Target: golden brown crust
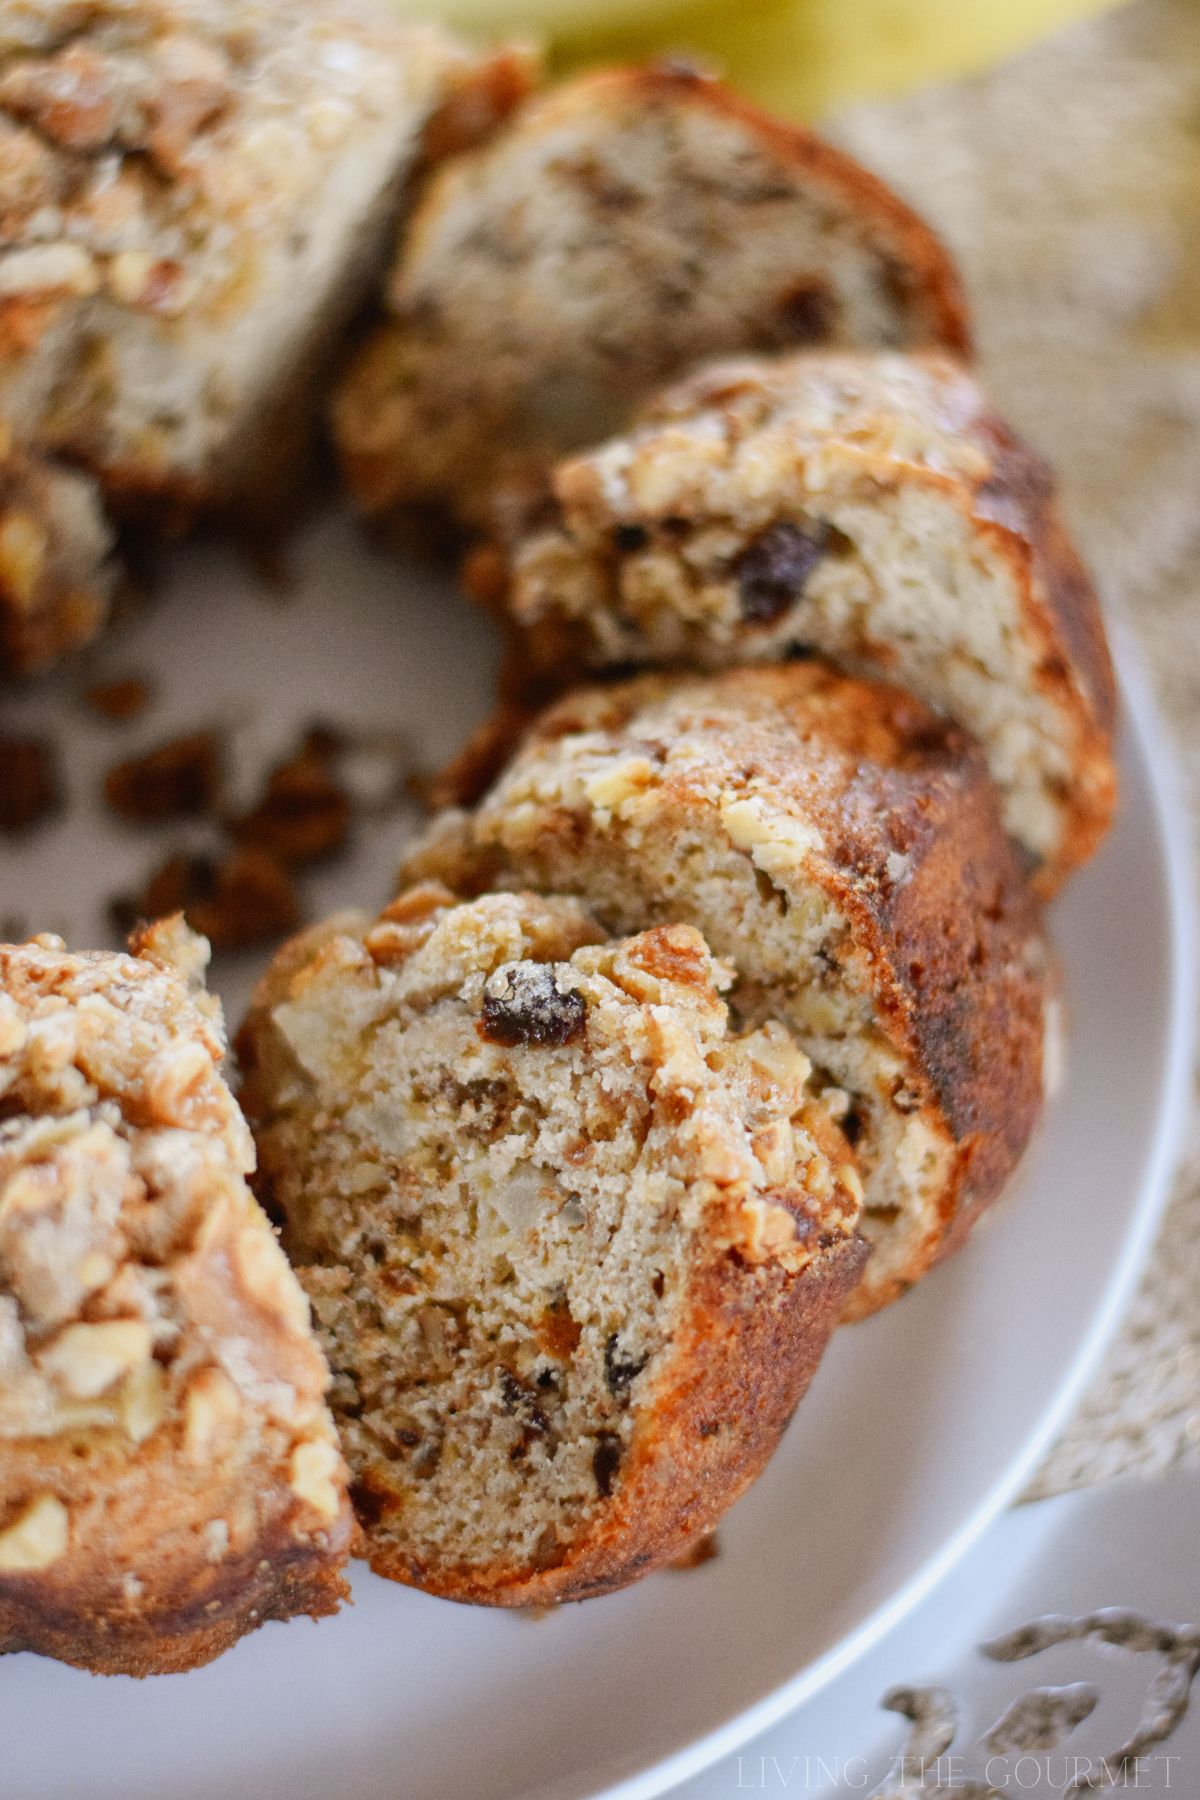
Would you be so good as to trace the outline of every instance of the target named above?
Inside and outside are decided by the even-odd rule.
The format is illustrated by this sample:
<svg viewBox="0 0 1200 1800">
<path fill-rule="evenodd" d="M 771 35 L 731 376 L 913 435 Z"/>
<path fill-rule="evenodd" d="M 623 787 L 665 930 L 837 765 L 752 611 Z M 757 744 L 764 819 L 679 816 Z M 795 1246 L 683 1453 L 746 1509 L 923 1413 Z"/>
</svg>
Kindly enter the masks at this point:
<svg viewBox="0 0 1200 1800">
<path fill-rule="evenodd" d="M 1117 709 L 1115 676 L 1102 615 L 1093 583 L 1066 529 L 1058 505 L 1053 477 L 1045 462 L 994 413 L 983 411 L 973 422 L 975 432 L 991 451 L 992 471 L 974 492 L 974 516 L 991 526 L 997 546 L 1021 574 L 1031 623 L 1041 622 L 1043 653 L 1038 672 L 1040 683 L 1076 720 L 1075 775 L 1068 792 L 1067 827 L 1058 856 L 1033 871 L 1033 886 L 1041 899 L 1052 898 L 1068 874 L 1088 861 L 1110 828 L 1117 804 L 1117 783 L 1112 751 Z"/>
<path fill-rule="evenodd" d="M 748 806 L 746 852 L 781 847 L 758 869 L 804 920 L 814 886 L 849 928 L 837 965 L 869 995 L 872 1018 L 904 1071 L 905 1105 L 946 1159 L 936 1191 L 936 1216 L 912 1231 L 893 1274 L 871 1269 L 850 1306 L 857 1317 L 895 1298 L 961 1241 L 979 1212 L 999 1194 L 1027 1142 L 1042 1105 L 1043 961 L 1037 913 L 1001 824 L 983 758 L 966 735 L 899 690 L 847 677 L 816 661 L 735 670 L 718 677 L 648 676 L 613 687 L 578 690 L 542 714 L 477 812 L 409 858 L 402 878 L 438 876 L 466 891 L 515 884 L 580 895 L 608 929 L 634 930 L 671 917 L 694 923 L 739 972 L 731 1003 L 754 1017 L 779 1011 L 817 1062 L 833 1058 L 807 1038 L 791 988 L 819 983 L 820 970 L 802 960 L 785 983 L 776 952 L 762 949 L 768 913 L 711 876 L 704 892 L 671 873 L 676 843 L 736 844 L 723 825 L 731 804 Z M 628 784 L 627 801 L 612 799 L 614 781 Z M 874 1179 L 865 1172 L 869 1225 Z"/>
<path fill-rule="evenodd" d="M 523 43 L 497 46 L 479 61 L 450 78 L 447 93 L 424 127 L 421 140 L 421 159 L 415 179 L 420 178 L 439 163 L 475 147 L 486 140 L 538 86 L 542 73 L 540 52 L 535 45 Z"/>
<path fill-rule="evenodd" d="M 776 1267 L 753 1275 L 731 1254 L 709 1270 L 678 1342 L 673 1381 L 633 1442 L 624 1468 L 619 1500 L 559 1565 L 533 1575 L 500 1567 L 488 1571 L 417 1567 L 375 1545 L 367 1553 L 375 1572 L 461 1602 L 517 1607 L 575 1601 L 615 1591 L 670 1562 L 709 1531 L 762 1472 L 811 1381 L 844 1306 L 859 1279 L 867 1254 L 863 1240 L 844 1238 L 797 1274 Z"/>
<path fill-rule="evenodd" d="M 87 1566 L 76 1562 L 68 1572 L 0 1573 L 0 1654 L 30 1650 L 96 1673 L 144 1676 L 182 1672 L 205 1665 L 263 1623 L 304 1615 L 315 1619 L 333 1614 L 350 1595 L 342 1570 L 351 1545 L 352 1523 L 347 1509 L 323 1541 L 300 1541 L 284 1512 L 271 1519 L 238 1554 L 214 1565 L 197 1558 L 198 1529 L 224 1498 L 210 1487 L 197 1497 L 192 1517 L 164 1505 L 166 1495 L 178 1496 L 178 1445 L 164 1445 L 132 1482 L 117 1464 L 106 1470 L 103 1461 L 90 1461 L 65 1474 L 49 1453 L 44 1459 L 44 1478 L 70 1507 L 77 1532 L 88 1541 Z M 25 1471 L 34 1479 L 38 1473 L 28 1446 L 19 1446 Z M 138 1588 L 125 1580 L 132 1573 Z"/>
<path fill-rule="evenodd" d="M 738 120 L 771 144 L 784 164 L 789 164 L 822 184 L 877 232 L 894 257 L 894 277 L 906 309 L 911 309 L 912 343 L 932 345 L 967 357 L 972 352 L 969 311 L 960 275 L 953 261 L 932 228 L 885 183 L 856 160 L 802 125 L 773 117 L 719 82 L 688 67 L 667 62 L 640 68 L 613 70 L 593 77 L 594 82 L 641 93 L 649 102 L 682 94 L 699 98 L 716 114 Z"/>
</svg>

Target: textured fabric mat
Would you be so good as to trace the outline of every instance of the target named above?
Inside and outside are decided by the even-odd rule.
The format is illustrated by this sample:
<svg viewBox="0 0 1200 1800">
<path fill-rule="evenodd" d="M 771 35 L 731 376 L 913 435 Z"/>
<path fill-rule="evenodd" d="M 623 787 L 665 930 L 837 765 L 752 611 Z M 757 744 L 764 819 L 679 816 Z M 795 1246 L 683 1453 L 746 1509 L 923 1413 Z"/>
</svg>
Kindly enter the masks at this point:
<svg viewBox="0 0 1200 1800">
<path fill-rule="evenodd" d="M 960 258 L 976 310 L 983 373 L 1002 410 L 1058 468 L 1068 514 L 1109 606 L 1139 640 L 1183 766 L 1194 825 L 1200 809 L 1200 7 L 1183 0 L 1138 0 L 1129 7 L 1063 34 L 984 77 L 841 115 L 832 132 L 924 210 Z M 1141 1290 L 1087 1395 L 1028 1490 L 1035 1498 L 1133 1471 L 1152 1475 L 1178 1462 L 1200 1463 L 1200 1105 L 1194 1103 L 1184 1165 Z"/>
</svg>

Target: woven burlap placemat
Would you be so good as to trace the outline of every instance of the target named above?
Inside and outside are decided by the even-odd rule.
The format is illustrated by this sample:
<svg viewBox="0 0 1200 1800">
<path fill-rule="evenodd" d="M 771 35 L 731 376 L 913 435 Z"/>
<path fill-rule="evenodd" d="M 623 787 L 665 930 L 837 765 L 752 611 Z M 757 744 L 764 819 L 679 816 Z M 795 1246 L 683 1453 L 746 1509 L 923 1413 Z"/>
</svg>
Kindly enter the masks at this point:
<svg viewBox="0 0 1200 1800">
<path fill-rule="evenodd" d="M 1200 8 L 1183 0 L 1141 0 L 1062 35 L 988 75 L 849 113 L 834 122 L 833 133 L 927 213 L 960 259 L 975 305 L 983 373 L 1000 406 L 1059 469 L 1067 512 L 1109 606 L 1140 642 L 1183 767 L 1193 819 L 1200 803 Z M 1200 1105 L 1194 1106 L 1184 1165 L 1141 1289 L 1100 1372 L 1029 1490 L 1036 1497 L 1134 1471 L 1152 1475 L 1181 1460 L 1200 1460 Z"/>
</svg>

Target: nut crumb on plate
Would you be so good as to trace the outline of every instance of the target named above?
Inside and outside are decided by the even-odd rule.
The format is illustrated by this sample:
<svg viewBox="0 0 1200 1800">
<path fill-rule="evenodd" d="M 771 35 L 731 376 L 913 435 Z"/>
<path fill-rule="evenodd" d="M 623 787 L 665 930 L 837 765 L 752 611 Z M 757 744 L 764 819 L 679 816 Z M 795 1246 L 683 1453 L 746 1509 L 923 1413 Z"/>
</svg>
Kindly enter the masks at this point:
<svg viewBox="0 0 1200 1800">
<path fill-rule="evenodd" d="M 45 738 L 12 736 L 0 734 L 0 834 L 19 835 L 44 824 L 59 811 L 62 803 L 62 790 L 57 753 L 52 743 Z"/>
<path fill-rule="evenodd" d="M 81 697 L 95 715 L 111 723 L 120 724 L 136 718 L 146 711 L 153 701 L 153 686 L 145 676 L 131 675 L 94 682 L 84 689 Z"/>
<path fill-rule="evenodd" d="M 156 868 L 138 894 L 115 897 L 110 903 L 110 915 L 118 930 L 127 931 L 138 923 L 178 911 L 219 951 L 239 950 L 273 942 L 295 930 L 302 920 L 301 905 L 292 874 L 284 864 L 265 851 L 242 847 L 218 857 L 175 852 Z"/>
</svg>

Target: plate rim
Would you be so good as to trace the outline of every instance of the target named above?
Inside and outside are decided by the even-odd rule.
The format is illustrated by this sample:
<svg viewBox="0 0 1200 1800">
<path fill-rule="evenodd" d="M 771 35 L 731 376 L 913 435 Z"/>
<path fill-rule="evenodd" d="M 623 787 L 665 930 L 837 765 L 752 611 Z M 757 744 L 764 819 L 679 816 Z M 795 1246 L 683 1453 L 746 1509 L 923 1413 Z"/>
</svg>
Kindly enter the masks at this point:
<svg viewBox="0 0 1200 1800">
<path fill-rule="evenodd" d="M 1200 934 L 1192 823 L 1178 752 L 1161 716 L 1142 654 L 1124 622 L 1108 619 L 1107 624 L 1120 695 L 1119 728 L 1135 737 L 1144 762 L 1166 900 L 1169 999 L 1163 1059 L 1163 1092 L 1145 1171 L 1122 1251 L 1099 1298 L 1087 1331 L 1021 1448 L 945 1544 L 885 1601 L 813 1662 L 720 1725 L 615 1783 L 581 1792 L 578 1800 L 655 1800 L 701 1774 L 809 1702 L 874 1647 L 941 1583 L 1022 1489 L 1066 1419 L 1115 1332 L 1145 1266 L 1170 1195 L 1188 1122 L 1193 1059 L 1198 1043 L 1197 981 L 1200 970 Z"/>
<path fill-rule="evenodd" d="M 841 1606 L 805 1647 L 782 1630 L 776 1652 L 747 1682 L 731 1683 L 718 1647 L 699 1650 L 709 1660 L 704 1703 L 636 1731 L 627 1751 L 574 1754 L 522 1774 L 519 1748 L 500 1785 L 527 1800 L 648 1800 L 705 1771 L 810 1700 L 815 1713 L 860 1662 L 947 1577 L 1027 1478 L 1069 1409 L 1122 1314 L 1161 1215 L 1179 1140 L 1188 1118 L 1188 1078 L 1197 946 L 1185 789 L 1135 648 L 1114 630 L 1125 703 L 1120 730 L 1130 795 L 1125 823 L 1140 853 L 1131 869 L 1125 833 L 1115 834 L 1117 884 L 1096 892 L 1106 902 L 1097 910 L 1085 880 L 1071 900 L 1072 911 L 1095 912 L 1111 955 L 1139 889 L 1149 897 L 1153 928 L 1144 977 L 1153 1004 L 1142 1013 L 1150 1054 L 1142 1059 L 1141 1125 L 1123 1162 L 1125 1177 L 1113 1198 L 1114 1225 L 1074 1308 L 1072 1329 L 1037 1381 L 1035 1402 L 1021 1406 L 998 1454 L 988 1453 L 972 1490 L 939 1512 L 939 1531 L 925 1533 L 916 1555 L 906 1554 L 852 1606 Z M 391 1758 L 383 1762 L 373 1753 L 374 1790 L 396 1795 L 408 1785 Z M 225 1778 L 209 1772 L 195 1800 L 245 1784 L 245 1761 Z M 419 604 L 416 643 L 423 644 L 425 600 L 442 615 L 441 585 Z M 324 567 L 322 548 L 300 584 L 305 594 Z M 351 1704 L 355 1740 L 376 1735 Z M 1060 1176 L 1071 1167 L 1071 1138 L 1056 1138 L 1066 1157 Z M 448 1791 L 431 1766 L 430 1797 Z M 482 1794 L 494 1790 L 494 1781 L 476 1772 L 475 1785 Z M 370 624 L 379 594 L 368 582 Z M 621 1677 L 614 1694 L 628 1699 Z"/>
</svg>

